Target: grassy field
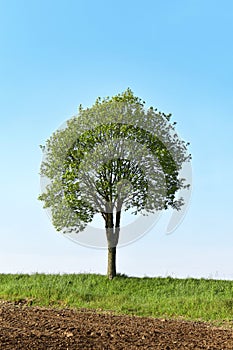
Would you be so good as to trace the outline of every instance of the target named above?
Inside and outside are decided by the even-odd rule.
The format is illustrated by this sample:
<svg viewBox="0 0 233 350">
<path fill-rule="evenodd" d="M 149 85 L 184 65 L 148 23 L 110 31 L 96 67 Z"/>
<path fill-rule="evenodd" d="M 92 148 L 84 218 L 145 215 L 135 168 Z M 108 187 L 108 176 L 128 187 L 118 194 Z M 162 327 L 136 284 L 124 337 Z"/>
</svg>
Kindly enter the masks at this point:
<svg viewBox="0 0 233 350">
<path fill-rule="evenodd" d="M 144 316 L 149 316 L 163 318 L 182 318 L 188 320 L 195 320 L 212 321 L 232 323 L 233 317 L 233 281 L 229 281 L 198 279 L 188 278 L 189 279 L 161 278 L 150 278 L 146 277 L 142 278 L 129 277 L 122 275 L 117 276 L 114 280 L 110 281 L 104 276 L 92 274 L 71 274 L 57 275 L 35 274 L 30 275 L 24 274 L 0 274 L 0 299 L 11 301 L 26 300 L 29 305 L 34 305 L 58 307 L 87 308 L 91 308 L 99 310 L 110 310 L 118 314 L 126 314 Z"/>
</svg>

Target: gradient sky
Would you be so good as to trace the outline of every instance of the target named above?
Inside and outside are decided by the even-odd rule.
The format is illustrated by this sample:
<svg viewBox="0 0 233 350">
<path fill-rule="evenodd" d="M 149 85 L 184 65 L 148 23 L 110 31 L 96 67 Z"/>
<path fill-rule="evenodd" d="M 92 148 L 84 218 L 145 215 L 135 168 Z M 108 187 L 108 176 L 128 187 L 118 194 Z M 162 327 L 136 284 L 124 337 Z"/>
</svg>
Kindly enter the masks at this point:
<svg viewBox="0 0 233 350">
<path fill-rule="evenodd" d="M 87 272 L 106 273 L 107 251 L 83 247 L 63 237 L 56 232 L 37 198 L 40 191 L 39 169 L 42 158 L 40 146 L 66 120 L 75 114 L 80 103 L 85 107 L 92 105 L 98 96 L 111 96 L 130 88 L 147 103 L 167 113 L 172 113 L 180 137 L 191 143 L 193 178 L 193 191 L 189 210 L 182 223 L 172 235 L 166 235 L 167 215 L 163 216 L 156 227 L 141 239 L 134 243 L 118 250 L 117 261 L 118 272 L 136 276 L 158 276 L 224 278 L 233 279 L 233 185 L 233 156 L 233 2 L 229 0 L 173 0 L 118 1 L 40 0 L 0 0 L 0 102 L 1 134 L 0 140 L 1 160 L 0 182 L 1 190 L 0 211 L 1 215 L 0 236 L 0 272 Z"/>
</svg>

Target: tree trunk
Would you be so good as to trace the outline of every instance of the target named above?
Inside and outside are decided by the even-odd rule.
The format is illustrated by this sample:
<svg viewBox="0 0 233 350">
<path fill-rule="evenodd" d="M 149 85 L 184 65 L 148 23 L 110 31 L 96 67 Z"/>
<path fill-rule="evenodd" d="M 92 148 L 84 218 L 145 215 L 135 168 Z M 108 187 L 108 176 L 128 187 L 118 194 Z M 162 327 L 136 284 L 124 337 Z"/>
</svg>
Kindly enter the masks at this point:
<svg viewBox="0 0 233 350">
<path fill-rule="evenodd" d="M 109 279 L 113 279 L 116 275 L 116 247 L 118 243 L 119 238 L 120 224 L 121 211 L 119 209 L 116 213 L 115 230 L 114 227 L 114 217 L 112 212 L 107 213 L 106 216 L 106 233 L 108 245 L 108 262 L 107 275 Z"/>
<path fill-rule="evenodd" d="M 107 275 L 109 279 L 113 279 L 116 275 L 116 245 L 114 241 L 114 223 L 113 214 L 112 212 L 108 212 L 106 215 L 106 231 L 108 246 L 108 260 Z"/>
<path fill-rule="evenodd" d="M 108 249 L 108 269 L 107 273 L 108 277 L 110 280 L 114 278 L 116 275 L 116 247 L 111 247 L 109 248 Z"/>
</svg>

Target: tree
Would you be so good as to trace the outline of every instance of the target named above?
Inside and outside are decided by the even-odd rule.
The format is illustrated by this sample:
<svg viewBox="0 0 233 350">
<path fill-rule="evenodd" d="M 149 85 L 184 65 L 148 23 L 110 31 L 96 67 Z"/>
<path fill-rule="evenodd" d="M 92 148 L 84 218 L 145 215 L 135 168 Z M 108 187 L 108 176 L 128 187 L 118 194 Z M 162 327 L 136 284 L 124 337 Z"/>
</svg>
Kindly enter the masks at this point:
<svg viewBox="0 0 233 350">
<path fill-rule="evenodd" d="M 135 215 L 139 213 L 143 215 L 171 207 L 178 210 L 184 205 L 182 198 L 177 199 L 176 194 L 180 189 L 188 187 L 184 179 L 179 179 L 179 172 L 183 164 L 191 159 L 187 151 L 187 144 L 179 139 L 174 128 L 175 123 L 170 123 L 171 114 L 166 115 L 151 107 L 146 110 L 144 101 L 134 95 L 128 88 L 126 91 L 110 98 L 98 98 L 92 107 L 84 109 L 81 104 L 77 115 L 68 121 L 65 128 L 57 131 L 46 141 L 46 145 L 42 146 L 45 156 L 41 166 L 41 175 L 49 180 L 45 190 L 38 198 L 44 202 L 44 208 L 50 208 L 53 224 L 57 230 L 66 233 L 83 231 L 93 219 L 95 214 L 100 213 L 105 223 L 107 245 L 108 249 L 108 267 L 107 274 L 110 280 L 116 276 L 116 249 L 119 239 L 121 218 L 122 212 L 131 209 Z"/>
</svg>

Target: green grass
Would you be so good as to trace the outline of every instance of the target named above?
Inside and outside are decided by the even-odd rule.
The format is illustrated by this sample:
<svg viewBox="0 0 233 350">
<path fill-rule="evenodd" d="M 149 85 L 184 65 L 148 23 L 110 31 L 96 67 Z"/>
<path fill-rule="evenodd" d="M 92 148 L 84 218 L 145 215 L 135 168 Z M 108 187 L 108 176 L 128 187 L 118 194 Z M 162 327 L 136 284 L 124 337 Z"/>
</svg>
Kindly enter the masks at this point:
<svg viewBox="0 0 233 350">
<path fill-rule="evenodd" d="M 198 320 L 216 322 L 222 323 L 225 322 L 231 323 L 233 319 L 233 281 L 198 279 L 189 278 L 187 279 L 178 279 L 169 277 L 165 278 L 139 278 L 120 275 L 111 281 L 106 276 L 91 274 L 70 274 L 58 275 L 36 274 L 0 274 L 0 299 L 11 301 L 26 300 L 29 305 L 34 305 L 58 307 L 87 308 L 108 311 L 112 311 L 117 314 L 126 314 L 164 318 L 182 318 L 188 320 Z"/>
</svg>

